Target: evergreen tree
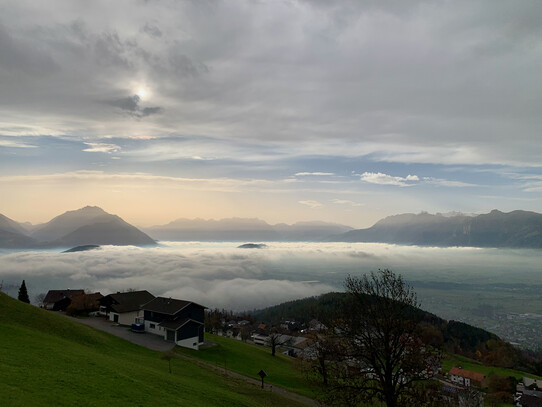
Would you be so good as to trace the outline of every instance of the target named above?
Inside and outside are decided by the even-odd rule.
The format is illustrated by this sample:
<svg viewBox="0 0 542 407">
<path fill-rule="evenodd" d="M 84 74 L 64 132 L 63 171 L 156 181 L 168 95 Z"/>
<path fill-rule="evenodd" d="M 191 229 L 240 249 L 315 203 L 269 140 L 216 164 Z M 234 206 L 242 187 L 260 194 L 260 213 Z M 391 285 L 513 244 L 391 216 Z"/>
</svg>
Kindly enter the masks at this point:
<svg viewBox="0 0 542 407">
<path fill-rule="evenodd" d="M 30 301 L 27 290 L 25 282 L 25 280 L 23 280 L 21 285 L 19 289 L 18 296 L 18 300 L 19 300 L 26 303 L 30 303 Z"/>
</svg>

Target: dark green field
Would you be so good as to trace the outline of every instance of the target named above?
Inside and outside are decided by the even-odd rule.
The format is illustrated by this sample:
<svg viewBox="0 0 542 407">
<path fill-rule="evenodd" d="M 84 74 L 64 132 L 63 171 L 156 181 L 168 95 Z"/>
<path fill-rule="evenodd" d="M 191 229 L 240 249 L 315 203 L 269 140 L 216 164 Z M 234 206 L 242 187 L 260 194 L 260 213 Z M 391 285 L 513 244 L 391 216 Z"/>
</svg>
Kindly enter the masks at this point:
<svg viewBox="0 0 542 407">
<path fill-rule="evenodd" d="M 299 404 L 239 380 L 224 377 L 188 361 L 176 357 L 171 361 L 173 374 L 169 374 L 167 361 L 161 359 L 162 354 L 138 346 L 108 334 L 77 323 L 60 316 L 17 301 L 0 292 L 0 393 L 2 406 L 71 406 L 75 405 L 96 406 L 146 406 L 155 405 L 194 406 L 299 406 Z"/>
<path fill-rule="evenodd" d="M 314 395 L 300 371 L 296 366 L 297 360 L 291 357 L 283 355 L 278 352 L 276 356 L 271 356 L 271 348 L 244 343 L 240 341 L 206 333 L 205 338 L 218 345 L 197 351 L 181 348 L 176 348 L 177 352 L 206 361 L 218 366 L 226 368 L 250 377 L 258 378 L 257 374 L 262 368 L 268 375 L 265 380 L 268 383 L 274 384 L 292 391 L 310 397 Z"/>
</svg>

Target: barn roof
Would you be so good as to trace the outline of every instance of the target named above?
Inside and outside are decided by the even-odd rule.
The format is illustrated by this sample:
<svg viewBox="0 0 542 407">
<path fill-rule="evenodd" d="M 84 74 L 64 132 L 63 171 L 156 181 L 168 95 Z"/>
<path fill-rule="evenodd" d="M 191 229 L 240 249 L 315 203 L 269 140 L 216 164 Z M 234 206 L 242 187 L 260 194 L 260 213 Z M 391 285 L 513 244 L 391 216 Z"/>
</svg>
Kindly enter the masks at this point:
<svg viewBox="0 0 542 407">
<path fill-rule="evenodd" d="M 44 298 L 43 303 L 49 303 L 53 304 L 63 299 L 68 298 L 72 299 L 73 297 L 78 296 L 84 294 L 84 290 L 80 289 L 70 290 L 69 288 L 64 290 L 49 290 Z"/>
<path fill-rule="evenodd" d="M 110 294 L 106 297 L 110 297 L 113 301 L 111 305 L 111 308 L 114 312 L 121 313 L 136 311 L 142 309 L 143 305 L 155 298 L 152 294 L 145 290 L 141 290 L 139 291 L 134 291 L 112 294 Z"/>
<path fill-rule="evenodd" d="M 196 303 L 190 301 L 161 297 L 156 297 L 151 301 L 146 304 L 143 308 L 144 310 L 149 311 L 155 312 L 163 314 L 174 315 L 181 310 L 190 304 L 203 308 L 205 307 Z"/>
</svg>

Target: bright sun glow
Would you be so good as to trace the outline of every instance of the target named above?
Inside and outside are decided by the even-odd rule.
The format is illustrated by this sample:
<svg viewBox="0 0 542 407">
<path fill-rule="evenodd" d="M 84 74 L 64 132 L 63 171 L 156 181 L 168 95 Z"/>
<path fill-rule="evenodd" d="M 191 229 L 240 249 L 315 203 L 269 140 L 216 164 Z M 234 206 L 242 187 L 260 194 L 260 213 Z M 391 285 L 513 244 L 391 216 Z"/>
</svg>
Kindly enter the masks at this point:
<svg viewBox="0 0 542 407">
<path fill-rule="evenodd" d="M 142 99 L 144 99 L 147 95 L 147 91 L 143 88 L 139 88 L 136 94 Z"/>
</svg>

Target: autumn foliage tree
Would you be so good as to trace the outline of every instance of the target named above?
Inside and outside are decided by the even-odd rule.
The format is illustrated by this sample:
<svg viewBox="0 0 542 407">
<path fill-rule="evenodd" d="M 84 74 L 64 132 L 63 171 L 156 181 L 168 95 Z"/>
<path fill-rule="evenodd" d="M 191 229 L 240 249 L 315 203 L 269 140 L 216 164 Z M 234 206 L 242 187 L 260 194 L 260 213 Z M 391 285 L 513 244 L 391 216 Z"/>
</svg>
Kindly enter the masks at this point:
<svg viewBox="0 0 542 407">
<path fill-rule="evenodd" d="M 99 309 L 99 304 L 95 296 L 91 294 L 86 293 L 73 297 L 69 306 L 67 307 L 66 312 L 69 315 L 80 315 L 87 314 L 90 312 L 95 311 Z"/>
</svg>

